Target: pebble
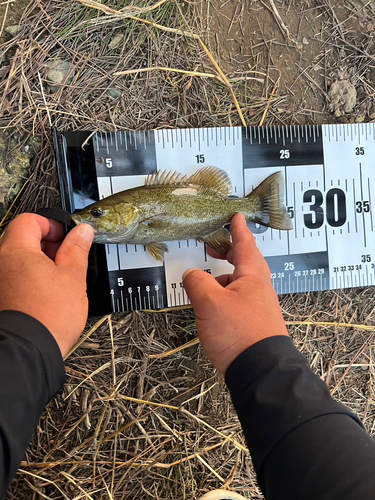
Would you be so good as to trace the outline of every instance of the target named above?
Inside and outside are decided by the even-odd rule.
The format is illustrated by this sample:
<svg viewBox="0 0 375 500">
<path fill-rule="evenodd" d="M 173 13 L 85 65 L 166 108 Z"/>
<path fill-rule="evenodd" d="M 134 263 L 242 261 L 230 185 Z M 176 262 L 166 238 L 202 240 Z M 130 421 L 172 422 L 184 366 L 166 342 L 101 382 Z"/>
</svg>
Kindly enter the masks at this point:
<svg viewBox="0 0 375 500">
<path fill-rule="evenodd" d="M 114 49 L 120 44 L 124 37 L 124 34 L 117 34 L 112 40 L 109 44 L 108 47 L 110 50 Z"/>
<path fill-rule="evenodd" d="M 75 74 L 75 70 L 71 66 L 71 62 L 58 59 L 54 59 L 48 66 L 46 72 L 46 78 L 49 83 L 49 88 L 52 94 L 59 90 L 61 84 L 64 82 L 65 85 L 69 85 L 73 80 Z M 69 76 L 67 78 L 68 72 Z"/>
<path fill-rule="evenodd" d="M 119 90 L 115 88 L 111 88 L 107 90 L 106 93 L 108 95 L 112 98 L 115 99 L 119 98 L 122 94 L 123 93 Z"/>
<path fill-rule="evenodd" d="M 7 37 L 13 38 L 16 36 L 23 30 L 24 26 L 22 25 L 12 25 L 5 28 L 5 33 L 9 36 Z"/>
<path fill-rule="evenodd" d="M 357 94 L 356 90 L 353 84 L 348 80 L 337 80 L 333 82 L 328 92 L 329 104 L 329 108 L 332 113 L 337 117 L 344 115 L 344 114 L 352 112 L 356 104 L 356 100 Z"/>
</svg>

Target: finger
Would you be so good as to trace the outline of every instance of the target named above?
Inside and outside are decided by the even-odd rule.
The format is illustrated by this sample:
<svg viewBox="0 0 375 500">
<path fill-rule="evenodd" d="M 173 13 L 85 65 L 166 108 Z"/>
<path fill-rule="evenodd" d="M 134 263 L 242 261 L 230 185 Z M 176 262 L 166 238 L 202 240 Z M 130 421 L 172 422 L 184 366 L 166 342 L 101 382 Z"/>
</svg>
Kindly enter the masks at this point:
<svg viewBox="0 0 375 500">
<path fill-rule="evenodd" d="M 227 259 L 227 253 L 220 253 L 215 250 L 212 248 L 207 244 L 206 247 L 207 254 L 211 257 L 216 259 L 225 260 Z"/>
<path fill-rule="evenodd" d="M 41 244 L 41 248 L 44 254 L 52 260 L 54 261 L 55 259 L 56 254 L 61 245 L 61 241 L 55 242 L 51 242 L 43 240 Z"/>
<path fill-rule="evenodd" d="M 1 245 L 10 245 L 14 248 L 25 247 L 29 249 L 35 249 L 40 250 L 41 246 L 41 240 L 47 238 L 50 230 L 50 221 L 43 217 L 35 214 L 25 213 L 18 216 L 10 223 L 1 239 Z"/>
<path fill-rule="evenodd" d="M 257 249 L 254 237 L 248 228 L 244 216 L 241 214 L 237 214 L 232 220 L 231 224 L 232 244 L 231 248 L 227 256 L 230 263 L 234 265 L 235 269 L 234 273 L 236 278 L 249 274 L 254 268 L 254 257 L 257 258 L 258 249 Z"/>
<path fill-rule="evenodd" d="M 224 288 L 231 283 L 233 279 L 233 275 L 229 274 L 224 274 L 226 275 L 222 275 L 215 277 L 216 281 Z"/>
<path fill-rule="evenodd" d="M 222 286 L 218 283 L 212 275 L 199 269 L 188 269 L 183 275 L 183 285 L 197 316 L 201 318 L 210 313 L 211 303 L 217 301 L 219 296 L 223 290 Z"/>
<path fill-rule="evenodd" d="M 88 256 L 94 235 L 94 231 L 92 227 L 87 224 L 80 224 L 80 225 L 71 230 L 65 238 L 56 254 L 55 262 L 58 267 L 68 268 L 77 273 L 78 278 L 85 278 L 86 276 L 88 264 Z"/>
<path fill-rule="evenodd" d="M 65 236 L 65 232 L 64 225 L 61 223 L 52 219 L 48 219 L 50 227 L 47 235 L 44 239 L 44 241 L 51 242 L 62 242 Z"/>
</svg>

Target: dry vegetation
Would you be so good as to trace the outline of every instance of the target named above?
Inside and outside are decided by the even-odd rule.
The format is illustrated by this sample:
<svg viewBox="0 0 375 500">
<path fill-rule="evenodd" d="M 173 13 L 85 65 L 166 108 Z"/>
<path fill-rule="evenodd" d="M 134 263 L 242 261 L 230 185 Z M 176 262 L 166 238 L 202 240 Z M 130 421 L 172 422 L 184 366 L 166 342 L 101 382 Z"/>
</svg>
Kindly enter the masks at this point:
<svg viewBox="0 0 375 500">
<path fill-rule="evenodd" d="M 23 14 L 23 31 L 0 47 L 4 60 L 0 68 L 0 127 L 22 144 L 31 133 L 41 137 L 42 147 L 32 164 L 31 174 L 10 215 L 60 203 L 50 133 L 50 123 L 62 130 L 112 130 L 207 126 L 289 124 L 368 121 L 374 116 L 374 2 L 313 0 L 294 2 L 264 0 L 193 2 L 177 0 L 135 2 L 130 5 L 122 0 L 100 4 L 87 0 L 77 1 L 32 2 Z M 7 499 L 134 499 L 194 499 L 213 488 L 230 488 L 252 499 L 261 499 L 241 430 L 222 379 L 216 374 L 196 342 L 183 346 L 197 337 L 192 311 L 160 313 L 140 313 L 91 321 L 88 338 L 66 359 L 67 381 L 64 392 L 47 407 Z M 369 432 L 374 433 L 374 366 L 375 302 L 372 288 L 284 296 L 281 301 L 291 335 L 318 375 L 327 382 L 335 397 L 359 415 Z M 357 98 L 354 109 L 335 117 L 330 111 L 329 91 L 332 81 L 346 79 L 356 88 Z M 47 67 L 57 58 L 70 61 L 71 83 L 63 83 L 58 93 L 49 93 L 46 78 Z M 120 89 L 122 96 L 114 100 L 105 93 L 110 88 Z M 112 43 L 117 35 L 122 37 L 119 45 Z"/>
</svg>

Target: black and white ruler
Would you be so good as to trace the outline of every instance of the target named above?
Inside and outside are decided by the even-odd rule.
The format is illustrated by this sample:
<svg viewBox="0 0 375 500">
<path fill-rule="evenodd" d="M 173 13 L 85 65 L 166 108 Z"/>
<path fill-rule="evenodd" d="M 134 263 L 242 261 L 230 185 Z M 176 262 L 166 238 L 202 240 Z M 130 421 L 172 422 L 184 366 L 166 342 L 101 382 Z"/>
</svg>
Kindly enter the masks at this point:
<svg viewBox="0 0 375 500">
<path fill-rule="evenodd" d="M 280 294 L 375 285 L 375 239 L 372 200 L 375 196 L 375 124 L 247 128 L 169 129 L 141 132 L 97 133 L 83 151 L 79 144 L 84 140 L 76 134 L 54 134 L 63 196 L 64 208 L 73 211 L 111 194 L 143 184 L 146 176 L 158 170 L 174 170 L 189 175 L 202 166 L 214 166 L 227 171 L 233 186 L 233 195 L 241 197 L 249 193 L 256 185 L 273 172 L 282 171 L 285 182 L 285 202 L 294 226 L 292 231 L 284 232 L 251 224 L 259 248 L 269 264 L 274 289 Z M 100 264 L 100 273 L 108 277 L 105 292 L 113 312 L 182 306 L 189 303 L 181 281 L 182 274 L 188 267 L 197 267 L 216 275 L 229 271 L 232 266 L 222 261 L 216 261 L 206 254 L 204 245 L 192 240 L 168 242 L 169 251 L 162 264 L 156 262 L 142 246 L 126 245 L 105 245 L 105 255 Z"/>
</svg>

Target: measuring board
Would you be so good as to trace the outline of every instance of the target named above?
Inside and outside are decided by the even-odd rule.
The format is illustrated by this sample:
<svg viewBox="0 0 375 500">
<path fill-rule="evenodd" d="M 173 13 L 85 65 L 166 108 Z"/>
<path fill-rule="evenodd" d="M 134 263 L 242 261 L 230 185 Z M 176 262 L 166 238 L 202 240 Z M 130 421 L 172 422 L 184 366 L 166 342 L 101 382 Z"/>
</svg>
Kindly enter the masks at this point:
<svg viewBox="0 0 375 500">
<path fill-rule="evenodd" d="M 146 176 L 158 170 L 170 170 L 189 175 L 204 166 L 214 166 L 225 170 L 231 179 L 234 196 L 242 197 L 273 172 L 282 171 L 285 184 L 285 204 L 295 227 L 291 232 L 280 231 L 249 223 L 258 246 L 268 263 L 274 288 L 280 294 L 373 285 L 375 281 L 375 241 L 372 199 L 375 195 L 375 124 L 245 128 L 241 127 L 186 129 L 168 129 L 140 132 L 97 133 L 81 148 L 89 133 L 60 133 L 54 130 L 54 141 L 61 188 L 63 208 L 72 213 L 97 200 L 123 190 L 144 184 Z M 97 283 L 90 298 L 91 312 L 116 312 L 143 309 L 156 309 L 186 305 L 190 303 L 182 285 L 182 274 L 189 267 L 201 268 L 215 276 L 231 271 L 232 267 L 226 262 L 213 259 L 206 254 L 204 245 L 193 240 L 168 242 L 169 252 L 162 263 L 158 263 L 141 245 L 96 245 Z"/>
</svg>

